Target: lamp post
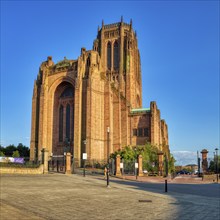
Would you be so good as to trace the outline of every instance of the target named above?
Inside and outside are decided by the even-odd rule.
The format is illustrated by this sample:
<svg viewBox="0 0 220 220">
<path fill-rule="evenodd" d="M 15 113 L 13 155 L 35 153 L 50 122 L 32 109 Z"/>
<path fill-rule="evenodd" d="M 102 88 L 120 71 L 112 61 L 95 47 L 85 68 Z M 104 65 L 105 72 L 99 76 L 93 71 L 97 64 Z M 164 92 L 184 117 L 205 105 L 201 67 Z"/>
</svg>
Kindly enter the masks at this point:
<svg viewBox="0 0 220 220">
<path fill-rule="evenodd" d="M 107 127 L 107 159 L 109 159 L 110 153 L 109 139 L 111 138 L 109 138 L 110 134 L 110 127 Z"/>
<path fill-rule="evenodd" d="M 213 152 L 213 164 L 214 162 L 213 168 L 213 172 L 215 172 L 216 168 L 215 156 L 215 152 Z"/>
<path fill-rule="evenodd" d="M 197 150 L 197 154 L 198 166 L 198 176 L 200 176 L 200 163 L 199 152 Z"/>
<path fill-rule="evenodd" d="M 53 172 L 53 152 L 51 152 L 51 169 Z"/>
<path fill-rule="evenodd" d="M 216 172 L 217 182 L 218 184 L 218 148 L 215 149 L 216 153 Z"/>
<path fill-rule="evenodd" d="M 83 157 L 83 167 L 84 165 L 83 173 L 84 178 L 85 176 L 85 162 L 87 155 L 88 154 L 84 154 Z M 83 151 L 86 151 L 86 144 L 87 142 L 86 138 L 83 142 L 85 146 L 85 150 Z"/>
<path fill-rule="evenodd" d="M 110 153 L 109 138 L 110 132 L 110 127 L 107 127 L 107 187 L 109 187 L 109 160 L 110 158 L 109 159 Z"/>
<path fill-rule="evenodd" d="M 137 171 L 137 167 L 138 169 L 137 165 L 138 167 L 137 162 L 137 148 L 136 147 L 134 148 L 135 154 L 135 165 L 134 163 L 135 167 L 135 175 L 137 180 L 137 174 L 138 176 Z"/>
</svg>

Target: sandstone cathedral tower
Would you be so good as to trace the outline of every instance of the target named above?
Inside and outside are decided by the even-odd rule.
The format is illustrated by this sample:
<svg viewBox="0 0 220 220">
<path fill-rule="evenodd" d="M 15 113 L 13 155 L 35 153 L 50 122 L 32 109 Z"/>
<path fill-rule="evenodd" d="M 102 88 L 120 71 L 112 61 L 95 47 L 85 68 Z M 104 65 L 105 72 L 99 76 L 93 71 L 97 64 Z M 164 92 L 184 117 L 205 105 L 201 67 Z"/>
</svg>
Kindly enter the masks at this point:
<svg viewBox="0 0 220 220">
<path fill-rule="evenodd" d="M 137 37 L 132 26 L 132 20 L 129 25 L 121 20 L 121 22 L 106 25 L 102 21 L 102 27 L 98 28 L 97 37 L 94 41 L 92 50 L 81 49 L 81 53 L 77 60 L 65 59 L 55 64 L 50 56 L 41 64 L 37 78 L 34 83 L 32 103 L 32 115 L 31 138 L 30 148 L 31 152 L 31 161 L 40 157 L 42 148 L 46 148 L 49 152 L 49 154 L 60 155 L 67 151 L 71 153 L 79 164 L 83 153 L 87 152 L 88 160 L 107 160 L 110 154 L 126 146 L 142 145 L 149 142 L 157 146 L 159 151 L 169 154 L 168 135 L 168 130 L 165 121 L 160 119 L 160 113 L 155 102 L 150 102 L 150 108 L 142 108 L 142 87 L 140 55 L 138 47 Z"/>
</svg>

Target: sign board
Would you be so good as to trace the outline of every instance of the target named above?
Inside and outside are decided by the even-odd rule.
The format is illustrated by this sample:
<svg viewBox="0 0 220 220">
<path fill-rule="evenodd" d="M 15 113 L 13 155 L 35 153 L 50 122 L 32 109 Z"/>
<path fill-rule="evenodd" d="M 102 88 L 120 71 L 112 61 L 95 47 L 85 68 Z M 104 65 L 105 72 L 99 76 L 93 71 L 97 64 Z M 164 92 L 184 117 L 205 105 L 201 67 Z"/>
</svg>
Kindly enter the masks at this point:
<svg viewBox="0 0 220 220">
<path fill-rule="evenodd" d="M 138 163 L 135 163 L 135 168 L 138 168 Z"/>
<path fill-rule="evenodd" d="M 120 168 L 123 169 L 123 163 L 120 163 Z"/>
<path fill-rule="evenodd" d="M 16 163 L 24 164 L 24 158 L 20 158 L 6 157 L 4 156 L 3 158 L 1 155 L 0 160 L 0 162 L 4 162 L 9 163 L 7 162 Z"/>
<path fill-rule="evenodd" d="M 87 158 L 87 153 L 83 153 L 83 160 L 86 160 Z"/>
</svg>

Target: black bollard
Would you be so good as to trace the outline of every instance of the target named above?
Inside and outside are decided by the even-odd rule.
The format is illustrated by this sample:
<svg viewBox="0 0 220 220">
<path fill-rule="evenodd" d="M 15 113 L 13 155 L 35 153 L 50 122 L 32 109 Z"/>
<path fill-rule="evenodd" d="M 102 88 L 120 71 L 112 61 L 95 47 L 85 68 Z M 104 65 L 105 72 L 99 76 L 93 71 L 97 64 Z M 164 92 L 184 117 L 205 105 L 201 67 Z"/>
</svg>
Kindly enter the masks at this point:
<svg viewBox="0 0 220 220">
<path fill-rule="evenodd" d="M 109 166 L 107 166 L 107 187 L 109 187 Z"/>
<path fill-rule="evenodd" d="M 165 192 L 167 192 L 167 180 L 165 180 Z"/>
<path fill-rule="evenodd" d="M 85 160 L 84 163 L 83 175 L 85 178 Z"/>
</svg>

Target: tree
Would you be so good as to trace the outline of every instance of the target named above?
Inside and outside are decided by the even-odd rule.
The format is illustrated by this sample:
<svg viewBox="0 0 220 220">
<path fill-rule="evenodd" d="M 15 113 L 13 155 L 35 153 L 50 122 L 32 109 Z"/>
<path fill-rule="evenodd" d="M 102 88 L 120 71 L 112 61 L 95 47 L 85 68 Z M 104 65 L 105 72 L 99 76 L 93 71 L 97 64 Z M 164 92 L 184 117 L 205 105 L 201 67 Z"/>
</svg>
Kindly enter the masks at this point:
<svg viewBox="0 0 220 220">
<path fill-rule="evenodd" d="M 210 161 L 209 167 L 209 171 L 214 172 L 216 169 L 215 163 L 212 159 L 212 161 Z"/>
<path fill-rule="evenodd" d="M 5 148 L 4 147 L 0 145 L 0 156 L 5 156 Z"/>
<path fill-rule="evenodd" d="M 30 151 L 29 147 L 27 147 L 21 143 L 19 143 L 17 147 L 13 145 L 10 145 L 6 147 L 0 146 L 0 150 L 4 155 L 8 157 L 12 157 L 13 153 L 16 151 L 18 151 L 20 156 L 23 157 L 29 157 L 30 155 Z"/>
<path fill-rule="evenodd" d="M 11 157 L 14 151 L 18 150 L 17 149 L 14 145 L 10 145 L 5 148 L 5 152 L 4 152 L 6 156 Z"/>
<path fill-rule="evenodd" d="M 6 156 L 5 155 L 3 151 L 0 151 L 0 156 L 2 157 Z"/>
<path fill-rule="evenodd" d="M 13 152 L 12 156 L 13 158 L 17 158 L 21 156 L 20 155 L 18 150 L 17 150 Z"/>
<path fill-rule="evenodd" d="M 169 173 L 171 173 L 175 172 L 175 163 L 176 161 L 172 154 L 170 154 L 170 158 L 168 162 L 168 165 Z"/>
<path fill-rule="evenodd" d="M 121 157 L 125 162 L 129 162 L 133 161 L 138 158 L 137 157 L 138 155 L 142 155 L 143 161 L 143 169 L 154 172 L 157 172 L 158 166 L 157 167 L 158 162 L 158 158 L 157 153 L 158 153 L 158 149 L 156 146 L 152 145 L 149 143 L 145 144 L 147 145 L 141 146 L 134 146 L 136 147 L 127 146 L 121 150 L 116 151 L 115 153 L 111 154 L 110 158 L 117 158 L 115 157 L 119 154 Z"/>
<path fill-rule="evenodd" d="M 209 170 L 212 172 L 216 172 L 216 165 L 217 159 L 215 156 L 214 160 L 211 160 L 209 166 Z M 220 171 L 220 154 L 218 157 L 218 174 Z"/>
<path fill-rule="evenodd" d="M 0 145 L 0 151 L 4 152 L 5 148 L 4 147 Z"/>
<path fill-rule="evenodd" d="M 124 159 L 125 162 L 130 162 L 136 160 L 138 155 L 142 155 L 143 161 L 143 169 L 145 169 L 150 172 L 157 172 L 158 168 L 158 147 L 151 144 L 152 143 L 147 143 L 143 146 L 134 146 L 136 147 L 127 146 L 121 150 L 119 150 L 110 155 L 110 158 L 114 158 L 115 159 L 118 154 L 120 155 L 122 159 Z M 168 156 L 167 166 L 168 164 L 168 172 L 171 173 L 175 171 L 175 167 L 174 162 L 175 164 L 175 159 L 171 154 L 166 156 Z"/>
<path fill-rule="evenodd" d="M 29 157 L 30 155 L 30 149 L 21 143 L 19 143 L 17 147 L 17 149 L 19 152 L 21 157 Z"/>
</svg>

